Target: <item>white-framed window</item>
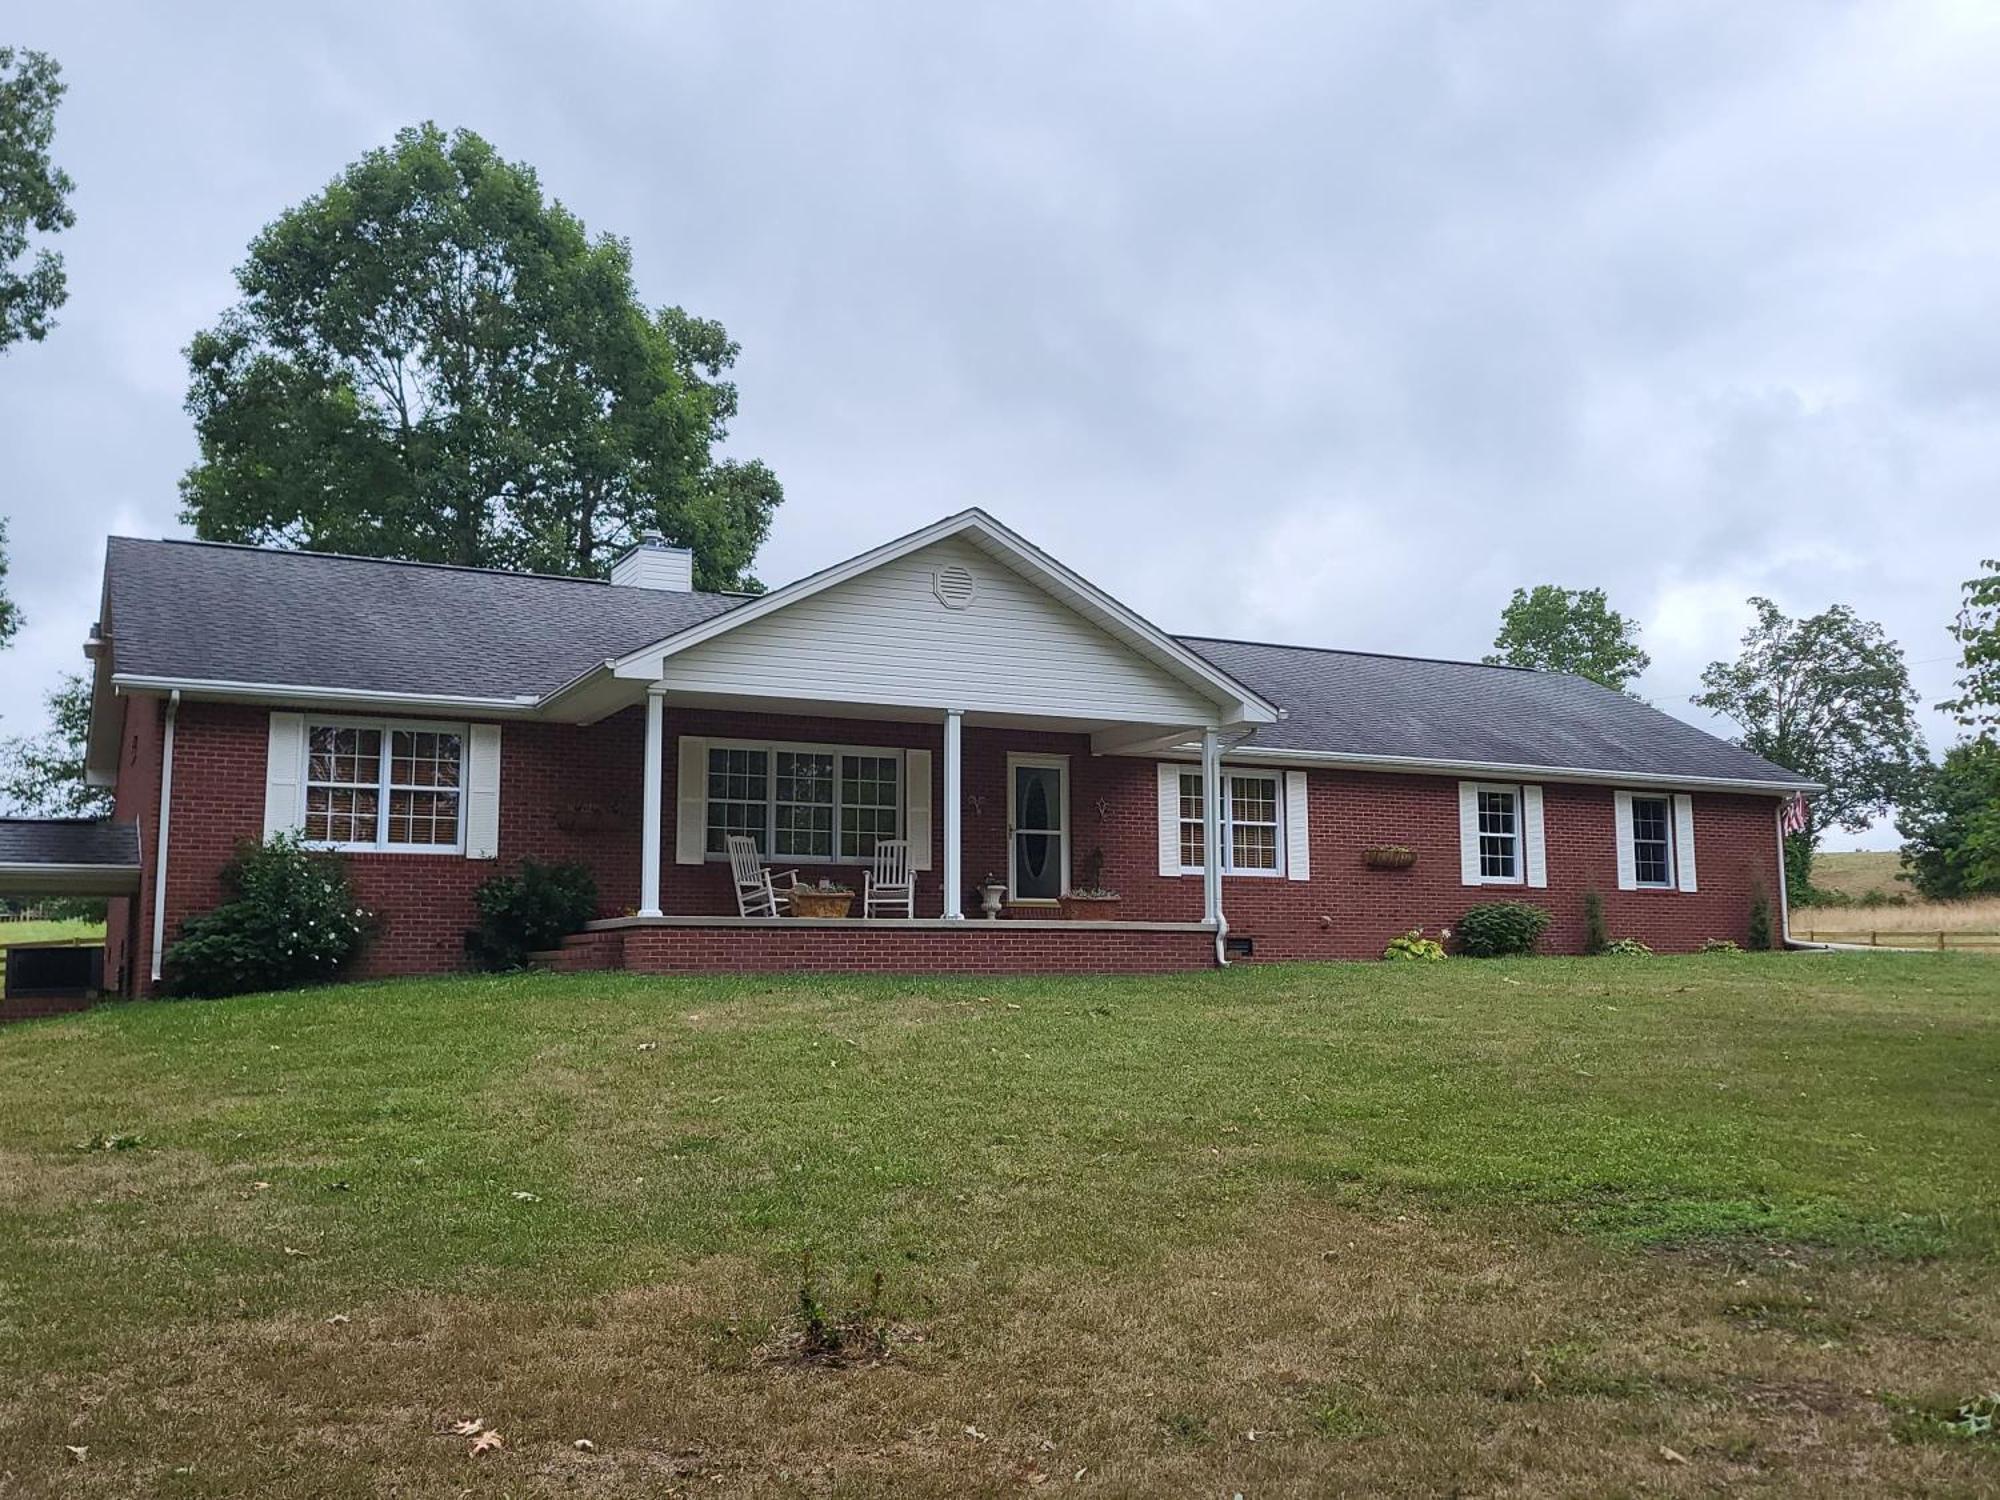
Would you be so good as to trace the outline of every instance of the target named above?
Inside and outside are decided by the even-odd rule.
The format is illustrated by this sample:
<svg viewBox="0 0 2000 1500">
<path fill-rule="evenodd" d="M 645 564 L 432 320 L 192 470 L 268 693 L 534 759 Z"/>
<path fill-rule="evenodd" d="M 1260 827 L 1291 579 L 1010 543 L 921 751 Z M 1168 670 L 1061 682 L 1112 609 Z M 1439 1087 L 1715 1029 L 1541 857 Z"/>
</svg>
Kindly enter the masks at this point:
<svg viewBox="0 0 2000 1500">
<path fill-rule="evenodd" d="M 305 725 L 304 809 L 302 835 L 308 843 L 341 850 L 452 853 L 463 849 L 465 736 L 464 726 L 401 721 L 309 718 Z"/>
<path fill-rule="evenodd" d="M 1221 821 L 1223 869 L 1228 874 L 1273 876 L 1282 874 L 1284 840 L 1283 827 L 1282 777 L 1276 772 L 1224 771 L 1221 776 L 1224 796 Z M 1179 775 L 1181 864 L 1183 873 L 1201 873 L 1204 865 L 1204 836 L 1201 773 L 1184 771 Z"/>
<path fill-rule="evenodd" d="M 1477 823 L 1479 875 L 1482 882 L 1517 883 L 1522 881 L 1521 823 L 1519 789 L 1511 786 L 1481 786 L 1475 789 Z"/>
<path fill-rule="evenodd" d="M 1670 797 L 1633 794 L 1631 799 L 1633 868 L 1636 884 L 1646 888 L 1669 889 L 1675 886 L 1674 823 Z"/>
<path fill-rule="evenodd" d="M 726 859 L 727 836 L 749 835 L 765 857 L 801 863 L 858 862 L 872 858 L 877 840 L 902 836 L 903 752 L 877 748 L 766 742 L 710 742 L 708 746 L 705 852 L 710 859 Z"/>
</svg>

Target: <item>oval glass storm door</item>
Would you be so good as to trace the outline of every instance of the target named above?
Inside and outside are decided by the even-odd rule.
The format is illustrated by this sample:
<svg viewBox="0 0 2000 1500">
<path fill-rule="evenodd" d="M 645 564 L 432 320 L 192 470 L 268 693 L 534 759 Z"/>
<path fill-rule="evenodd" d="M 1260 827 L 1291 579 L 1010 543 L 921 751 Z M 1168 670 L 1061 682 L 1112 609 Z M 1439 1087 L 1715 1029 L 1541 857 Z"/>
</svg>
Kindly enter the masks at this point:
<svg viewBox="0 0 2000 1500">
<path fill-rule="evenodd" d="M 1066 766 L 1051 762 L 1017 762 L 1012 765 L 1010 897 L 1018 901 L 1055 901 L 1066 889 Z"/>
</svg>

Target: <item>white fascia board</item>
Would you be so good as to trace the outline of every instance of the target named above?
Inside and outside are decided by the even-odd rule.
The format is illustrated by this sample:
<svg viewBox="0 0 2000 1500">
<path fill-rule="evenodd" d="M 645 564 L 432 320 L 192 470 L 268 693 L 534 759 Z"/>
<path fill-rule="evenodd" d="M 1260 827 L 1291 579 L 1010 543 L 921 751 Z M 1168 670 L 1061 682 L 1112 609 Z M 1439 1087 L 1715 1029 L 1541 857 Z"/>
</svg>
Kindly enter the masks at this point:
<svg viewBox="0 0 2000 1500">
<path fill-rule="evenodd" d="M 378 707 L 398 713 L 419 712 L 474 715 L 484 717 L 535 717 L 540 700 L 536 696 L 494 697 L 424 694 L 292 684 L 161 677 L 120 673 L 112 677 L 113 690 L 126 695 L 181 692 L 184 698 L 231 702 L 344 709 Z"/>
<path fill-rule="evenodd" d="M 1785 782 L 1535 765 L 1371 755 L 1348 755 L 1293 749 L 1261 749 L 1252 744 L 1226 752 L 1225 757 L 1231 764 L 1285 766 L 1377 771 L 1404 774 L 1493 777 L 1514 780 L 1675 789 L 1703 789 L 1787 797 L 1797 792 L 1814 793 L 1825 790 L 1822 784 L 1807 781 Z M 1180 746 L 1171 754 L 1158 758 L 1196 760 L 1199 756 Z"/>
<path fill-rule="evenodd" d="M 613 675 L 644 680 L 660 679 L 666 659 L 941 540 L 964 535 L 1017 568 L 1136 650 L 1217 700 L 1219 707 L 1237 714 L 1240 722 L 1267 723 L 1279 720 L 1278 708 L 993 519 L 977 508 L 964 511 L 768 593 L 750 602 L 610 662 Z"/>
</svg>

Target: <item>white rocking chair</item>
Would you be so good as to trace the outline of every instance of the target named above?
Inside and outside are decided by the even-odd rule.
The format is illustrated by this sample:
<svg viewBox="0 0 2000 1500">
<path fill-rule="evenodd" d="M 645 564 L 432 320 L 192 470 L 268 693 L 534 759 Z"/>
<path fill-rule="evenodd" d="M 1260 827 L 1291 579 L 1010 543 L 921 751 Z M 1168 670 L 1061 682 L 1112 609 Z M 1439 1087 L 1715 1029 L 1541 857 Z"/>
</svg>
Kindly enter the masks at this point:
<svg viewBox="0 0 2000 1500">
<path fill-rule="evenodd" d="M 754 840 L 747 836 L 731 835 L 726 840 L 740 916 L 774 918 L 788 913 L 791 905 L 790 892 L 797 884 L 796 871 L 772 871 L 764 868 Z"/>
<path fill-rule="evenodd" d="M 863 917 L 892 916 L 913 917 L 913 882 L 910 865 L 910 848 L 908 840 L 877 840 L 870 866 L 864 873 Z"/>
</svg>

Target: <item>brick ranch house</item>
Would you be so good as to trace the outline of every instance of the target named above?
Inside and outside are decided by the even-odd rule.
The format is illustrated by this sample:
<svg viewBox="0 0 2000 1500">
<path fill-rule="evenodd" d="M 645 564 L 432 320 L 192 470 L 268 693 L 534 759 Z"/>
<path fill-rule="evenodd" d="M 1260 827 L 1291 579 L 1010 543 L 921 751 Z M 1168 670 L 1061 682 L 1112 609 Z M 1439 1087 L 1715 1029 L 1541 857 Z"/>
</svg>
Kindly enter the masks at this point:
<svg viewBox="0 0 2000 1500">
<path fill-rule="evenodd" d="M 106 961 L 124 994 L 146 995 L 183 920 L 220 900 L 218 873 L 239 841 L 286 829 L 344 852 L 359 896 L 381 919 L 363 969 L 379 976 L 459 968 L 476 886 L 523 857 L 583 861 L 596 873 L 601 918 L 566 946 L 560 966 L 646 970 L 1167 971 L 1237 960 L 1372 958 L 1400 931 L 1447 926 L 1477 901 L 1529 898 L 1553 912 L 1548 948 L 1579 950 L 1586 892 L 1601 892 L 1612 934 L 1683 952 L 1713 937 L 1747 941 L 1754 892 L 1782 901 L 1778 813 L 1796 775 L 1627 697 L 1571 675 L 1167 634 L 983 513 L 971 509 L 760 597 L 695 592 L 689 554 L 651 538 L 620 560 L 609 583 L 200 543 L 111 539 L 98 630 L 87 774 L 115 791 L 114 824 L 131 830 L 100 888 L 115 892 Z M 918 889 L 914 919 L 739 918 L 722 839 L 747 832 L 774 866 L 854 884 L 876 837 L 910 839 Z M 1123 898 L 1115 922 L 1055 922 L 1057 897 L 1095 870 Z M 978 887 L 1004 885 L 1002 919 L 981 920 Z M 1382 869 L 1381 845 L 1415 851 L 1408 868 Z"/>
</svg>

